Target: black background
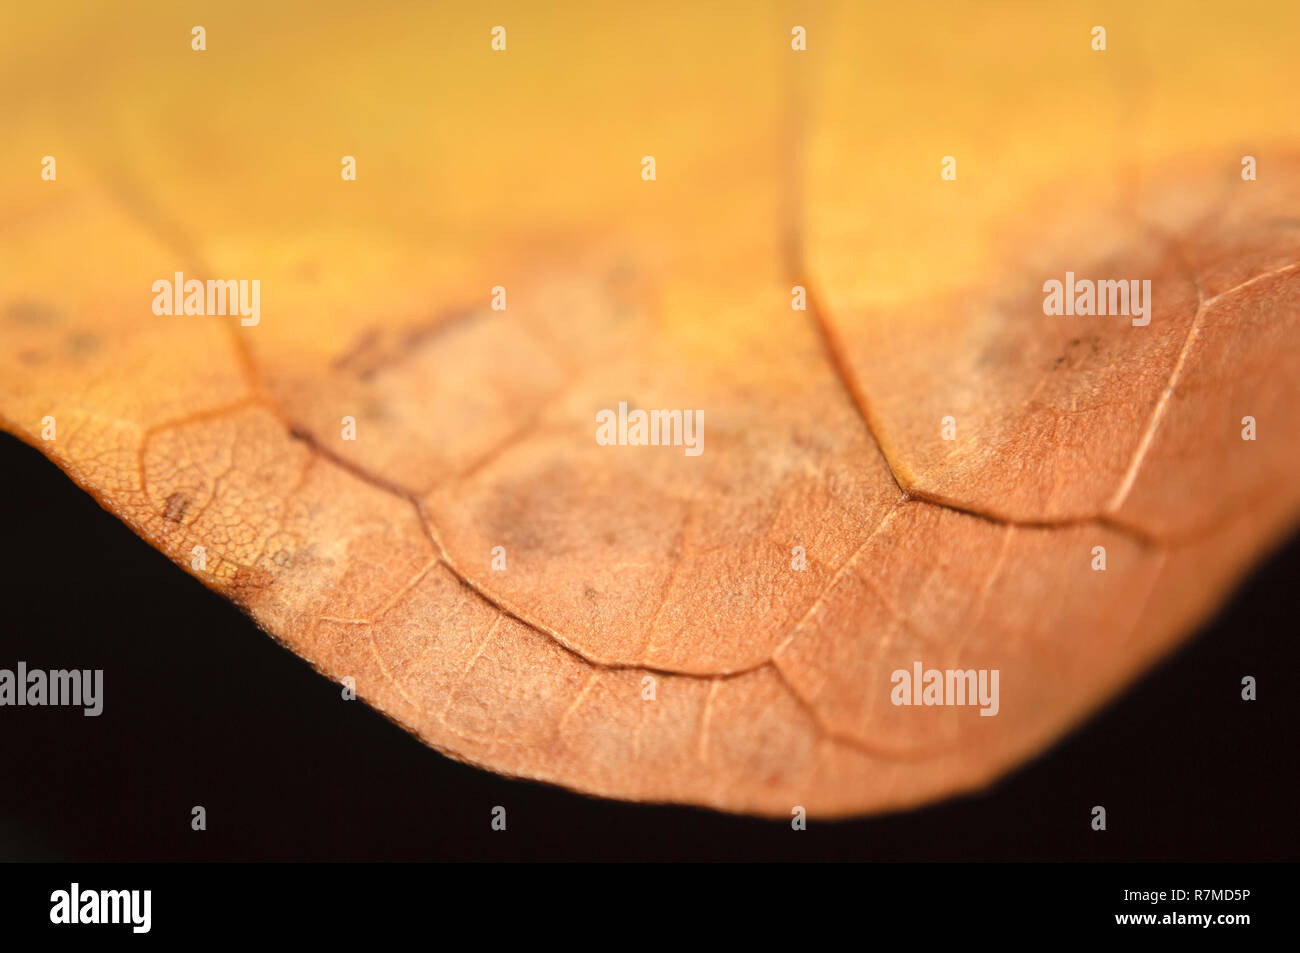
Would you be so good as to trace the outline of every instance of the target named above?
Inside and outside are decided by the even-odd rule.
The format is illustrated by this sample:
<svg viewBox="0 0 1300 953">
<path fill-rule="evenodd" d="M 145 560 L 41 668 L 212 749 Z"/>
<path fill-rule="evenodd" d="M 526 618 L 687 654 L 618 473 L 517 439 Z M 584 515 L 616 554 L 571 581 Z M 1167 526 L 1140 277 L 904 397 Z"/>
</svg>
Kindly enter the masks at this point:
<svg viewBox="0 0 1300 953">
<path fill-rule="evenodd" d="M 0 521 L 4 528 L 0 668 L 104 668 L 105 714 L 89 719 L 78 709 L 0 707 L 0 860 L 836 859 L 841 860 L 1293 860 L 1300 856 L 1297 821 L 1296 581 L 1300 578 L 1300 539 L 1294 539 L 1258 571 L 1198 637 L 1053 750 L 983 793 L 912 812 L 791 830 L 788 821 L 762 821 L 691 808 L 636 805 L 599 800 L 470 768 L 438 755 L 361 703 L 342 701 L 338 688 L 274 642 L 236 609 L 181 572 L 78 489 L 36 451 L 0 434 Z M 1240 678 L 1248 673 L 1259 679 L 1259 701 L 1240 700 Z M 508 808 L 508 831 L 493 833 L 488 822 L 493 805 Z M 1109 830 L 1092 832 L 1090 808 L 1106 805 Z M 190 830 L 191 806 L 206 806 L 208 830 Z"/>
</svg>

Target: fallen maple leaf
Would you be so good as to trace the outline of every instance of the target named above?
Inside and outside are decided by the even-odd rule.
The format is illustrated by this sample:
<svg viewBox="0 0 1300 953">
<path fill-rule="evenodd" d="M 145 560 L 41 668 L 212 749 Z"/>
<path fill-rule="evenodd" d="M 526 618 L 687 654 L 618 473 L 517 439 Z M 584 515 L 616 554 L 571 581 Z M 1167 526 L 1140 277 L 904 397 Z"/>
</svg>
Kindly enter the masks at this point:
<svg viewBox="0 0 1300 953">
<path fill-rule="evenodd" d="M 1005 19 L 941 7 L 942 29 L 921 13 L 836 7 L 613 12 L 597 5 L 505 12 L 509 47 L 493 52 L 486 21 L 418 8 L 332 17 L 248 4 L 222 10 L 194 51 L 187 22 L 130 7 L 67 19 L 42 6 L 5 30 L 4 80 L 17 96 L 3 166 L 0 424 L 49 455 L 102 504 L 299 655 L 444 753 L 494 770 L 612 796 L 788 816 L 796 805 L 825 816 L 906 806 L 984 784 L 1049 744 L 1186 636 L 1297 518 L 1300 208 L 1289 101 L 1295 9 L 1235 7 L 1231 23 L 1150 8 L 1107 13 L 1111 50 L 1093 51 L 1085 21 L 1026 4 Z M 705 452 L 598 444 L 596 413 L 620 406 L 704 410 Z M 1150 321 L 1043 314 L 1043 282 L 1066 275 L 1151 281 Z M 894 704 L 893 673 L 923 667 L 1000 672 L 998 711 Z M 260 320 L 151 312 L 155 281 L 185 277 L 260 281 Z M 807 24 L 808 49 L 791 49 L 793 24 Z M 1258 182 L 1240 175 L 1245 153 L 1258 160 Z M 57 179 L 39 177 L 43 156 L 57 158 Z"/>
</svg>

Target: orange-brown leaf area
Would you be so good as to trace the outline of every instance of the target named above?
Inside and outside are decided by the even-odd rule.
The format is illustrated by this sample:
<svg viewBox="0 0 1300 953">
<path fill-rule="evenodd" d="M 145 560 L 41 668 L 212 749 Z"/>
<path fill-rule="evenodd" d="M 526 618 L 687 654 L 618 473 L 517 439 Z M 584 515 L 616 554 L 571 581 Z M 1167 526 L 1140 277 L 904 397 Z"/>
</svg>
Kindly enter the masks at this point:
<svg viewBox="0 0 1300 953">
<path fill-rule="evenodd" d="M 486 768 L 608 796 L 788 816 L 796 804 L 822 817 L 897 808 L 985 785 L 1050 744 L 1192 633 L 1299 514 L 1300 146 L 1294 117 L 1296 6 L 949 4 L 508 5 L 489 14 L 468 7 L 229 4 L 201 12 L 127 2 L 103 9 L 45 3 L 7 12 L 3 31 L 6 147 L 0 161 L 0 419 L 181 567 L 246 609 L 269 634 L 440 751 Z M 1043 314 L 1043 282 L 1065 275 L 1152 282 L 1150 321 Z M 619 406 L 703 410 L 703 451 L 598 444 L 595 414 Z M 892 704 L 891 672 L 925 668 L 1000 671 L 1000 709 Z M 154 314 L 152 284 L 173 277 L 259 280 L 260 318 Z M 1091 48 L 1092 24 L 1106 25 L 1108 49 Z M 496 24 L 507 27 L 507 49 L 490 48 Z M 792 49 L 793 26 L 806 27 L 807 50 Z"/>
</svg>

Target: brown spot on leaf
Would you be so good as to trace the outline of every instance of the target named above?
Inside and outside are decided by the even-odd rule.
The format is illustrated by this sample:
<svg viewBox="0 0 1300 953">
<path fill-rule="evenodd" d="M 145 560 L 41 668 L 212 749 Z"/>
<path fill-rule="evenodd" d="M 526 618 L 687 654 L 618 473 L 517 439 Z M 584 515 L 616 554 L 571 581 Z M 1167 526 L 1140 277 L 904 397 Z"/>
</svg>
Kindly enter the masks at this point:
<svg viewBox="0 0 1300 953">
<path fill-rule="evenodd" d="M 5 309 L 5 315 L 6 319 L 16 324 L 32 326 L 43 326 L 55 323 L 62 318 L 63 312 L 59 307 L 43 300 L 28 298 L 21 298 L 10 302 Z"/>
<path fill-rule="evenodd" d="M 65 343 L 66 351 L 75 356 L 83 356 L 95 353 L 100 349 L 101 343 L 99 336 L 93 333 L 85 332 L 78 332 L 68 336 Z"/>
<path fill-rule="evenodd" d="M 181 522 L 191 501 L 188 495 L 178 492 L 169 495 L 165 503 L 164 514 L 165 519 L 174 522 Z"/>
</svg>

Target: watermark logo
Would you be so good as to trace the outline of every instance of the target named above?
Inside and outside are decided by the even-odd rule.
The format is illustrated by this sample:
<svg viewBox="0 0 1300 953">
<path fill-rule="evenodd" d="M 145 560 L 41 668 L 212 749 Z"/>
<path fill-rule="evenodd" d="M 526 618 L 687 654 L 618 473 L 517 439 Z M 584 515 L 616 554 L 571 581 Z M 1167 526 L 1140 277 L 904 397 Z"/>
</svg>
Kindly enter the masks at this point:
<svg viewBox="0 0 1300 953">
<path fill-rule="evenodd" d="M 686 456 L 699 456 L 703 451 L 703 413 L 702 409 L 688 410 L 647 410 L 636 409 L 629 412 L 627 402 L 619 402 L 618 410 L 604 409 L 596 413 L 596 442 L 602 446 L 682 446 Z"/>
<path fill-rule="evenodd" d="M 174 280 L 160 279 L 153 283 L 152 290 L 155 294 L 152 306 L 154 315 L 241 315 L 242 326 L 256 326 L 260 320 L 260 279 L 222 280 L 185 280 L 182 272 L 175 272 Z"/>
<path fill-rule="evenodd" d="M 1098 316 L 1117 315 L 1132 316 L 1132 326 L 1143 327 L 1150 323 L 1151 309 L 1151 280 L 1107 280 L 1075 279 L 1075 273 L 1067 270 L 1064 282 L 1053 279 L 1046 281 L 1042 288 L 1044 295 L 1043 311 L 1045 315 Z"/>
<path fill-rule="evenodd" d="M 981 669 L 953 670 L 924 669 L 921 661 L 915 661 L 911 671 L 904 669 L 895 670 L 891 676 L 891 700 L 894 705 L 957 706 L 980 706 L 980 716 L 995 716 L 999 710 L 999 669 Z"/>
<path fill-rule="evenodd" d="M 28 670 L 26 663 L 19 660 L 16 670 L 0 669 L 0 706 L 64 706 L 83 707 L 85 717 L 97 717 L 103 711 L 103 670 Z"/>
<path fill-rule="evenodd" d="M 136 934 L 148 933 L 151 928 L 151 890 L 81 890 L 77 882 L 72 882 L 69 890 L 57 890 L 51 893 L 50 922 L 57 925 L 98 924 L 129 924 Z"/>
</svg>

